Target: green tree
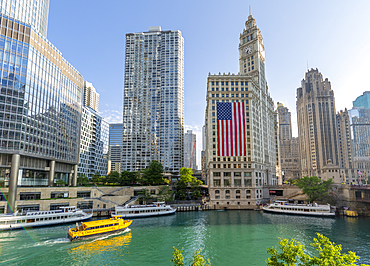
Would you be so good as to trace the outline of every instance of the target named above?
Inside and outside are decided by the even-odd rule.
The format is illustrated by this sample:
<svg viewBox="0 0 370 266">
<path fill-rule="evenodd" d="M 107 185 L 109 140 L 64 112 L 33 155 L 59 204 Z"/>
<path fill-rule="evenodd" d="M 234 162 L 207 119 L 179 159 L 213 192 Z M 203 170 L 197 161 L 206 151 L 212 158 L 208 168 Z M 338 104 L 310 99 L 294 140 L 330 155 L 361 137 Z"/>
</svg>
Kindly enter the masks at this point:
<svg viewBox="0 0 370 266">
<path fill-rule="evenodd" d="M 162 164 L 155 160 L 154 160 L 152 161 L 151 161 L 148 168 L 143 171 L 141 178 L 145 184 L 153 185 L 164 184 L 165 182 L 163 178 L 163 168 Z"/>
<path fill-rule="evenodd" d="M 280 253 L 275 247 L 271 248 L 267 248 L 267 252 L 271 257 L 266 260 L 266 264 L 269 266 L 319 266 L 323 265 L 338 266 L 355 266 L 355 263 L 360 260 L 360 257 L 355 254 L 355 252 L 350 251 L 347 253 L 342 254 L 342 246 L 330 241 L 329 239 L 321 234 L 317 233 L 317 238 L 313 238 L 314 242 L 310 245 L 315 248 L 318 253 L 318 256 L 310 256 L 305 253 L 305 246 L 299 242 L 293 239 L 290 240 L 286 239 L 279 239 L 279 245 Z M 362 266 L 368 266 L 370 265 L 360 264 Z"/>
<path fill-rule="evenodd" d="M 192 258 L 192 260 L 190 264 L 188 265 L 193 266 L 211 266 L 210 260 L 209 259 L 205 259 L 201 254 L 201 248 L 200 248 L 198 249 L 197 249 Z M 173 246 L 174 250 L 172 254 L 173 256 L 172 260 L 170 261 L 174 263 L 174 266 L 184 266 L 184 257 L 182 253 L 184 249 L 183 247 L 181 250 L 179 250 L 174 247 Z"/>
<path fill-rule="evenodd" d="M 58 186 L 64 186 L 68 184 L 64 181 L 65 180 L 60 179 L 55 182 L 57 185 Z"/>
<path fill-rule="evenodd" d="M 119 183 L 120 179 L 120 174 L 117 172 L 115 171 L 110 172 L 107 176 L 107 182 L 110 183 Z"/>
<path fill-rule="evenodd" d="M 301 188 L 303 193 L 306 194 L 309 199 L 309 201 L 321 201 L 326 199 L 327 197 L 332 184 L 333 184 L 333 180 L 332 179 L 326 180 L 328 181 L 323 181 L 319 178 L 317 176 L 307 177 L 307 176 L 300 179 L 295 179 L 294 184 Z"/>
<path fill-rule="evenodd" d="M 153 198 L 150 193 L 148 189 L 142 189 L 142 190 L 138 192 L 139 196 L 139 200 L 142 201 L 143 204 L 147 204 L 146 203 L 153 200 Z"/>
<path fill-rule="evenodd" d="M 98 183 L 100 182 L 100 176 L 99 172 L 95 172 L 95 174 L 93 174 L 91 179 L 93 183 L 97 184 Z"/>
<path fill-rule="evenodd" d="M 173 196 L 174 192 L 170 190 L 170 187 L 168 186 L 162 186 L 161 188 L 160 186 L 159 192 L 157 196 L 157 200 L 166 202 L 171 201 L 173 200 Z"/>
<path fill-rule="evenodd" d="M 89 183 L 89 179 L 83 174 L 82 173 L 78 173 L 77 184 L 77 185 L 84 186 L 88 184 Z"/>
<path fill-rule="evenodd" d="M 136 183 L 138 174 L 137 172 L 132 172 L 128 171 L 124 170 L 126 171 L 122 171 L 120 181 L 120 185 L 130 185 Z"/>
<path fill-rule="evenodd" d="M 186 197 L 190 194 L 193 199 L 197 199 L 201 195 L 200 190 L 200 186 L 204 183 L 195 177 L 194 178 L 192 169 L 191 169 L 187 167 L 184 167 L 180 169 L 180 179 L 177 183 L 176 188 L 176 195 L 178 199 L 186 199 Z"/>
</svg>

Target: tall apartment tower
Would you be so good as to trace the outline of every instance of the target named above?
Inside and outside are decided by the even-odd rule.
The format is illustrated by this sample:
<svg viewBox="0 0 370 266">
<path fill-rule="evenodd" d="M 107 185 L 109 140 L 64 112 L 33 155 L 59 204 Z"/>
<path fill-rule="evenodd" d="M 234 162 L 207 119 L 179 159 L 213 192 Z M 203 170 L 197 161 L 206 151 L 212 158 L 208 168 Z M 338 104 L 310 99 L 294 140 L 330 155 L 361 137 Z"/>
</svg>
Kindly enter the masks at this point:
<svg viewBox="0 0 370 266">
<path fill-rule="evenodd" d="M 349 114 L 346 108 L 345 110 L 338 112 L 336 116 L 337 120 L 338 143 L 339 145 L 339 155 L 340 153 L 339 159 L 341 171 L 340 180 L 341 182 L 352 183 L 356 181 L 357 173 L 355 170 L 355 166 L 353 154 L 353 150 L 351 134 Z"/>
<path fill-rule="evenodd" d="M 93 175 L 97 173 L 100 175 L 106 175 L 108 171 L 108 158 L 109 136 L 109 123 L 93 109 L 88 106 L 83 106 L 82 111 L 81 129 L 80 152 L 80 162 L 78 166 L 78 173 L 84 175 L 89 178 L 92 178 Z"/>
<path fill-rule="evenodd" d="M 299 160 L 299 155 L 296 150 L 298 147 L 296 139 L 297 138 L 293 139 L 292 134 L 291 117 L 291 113 L 288 108 L 281 103 L 277 103 L 277 108 L 279 124 L 279 138 L 280 160 L 280 165 L 283 175 L 284 181 L 291 179 L 295 179 L 300 178 L 300 174 L 301 170 Z"/>
<path fill-rule="evenodd" d="M 15 19 L 23 22 L 31 26 L 32 29 L 42 36 L 46 38 L 47 34 L 48 15 L 49 7 L 49 0 L 2 0 L 0 2 L 1 14 L 11 17 Z"/>
<path fill-rule="evenodd" d="M 239 39 L 239 60 L 240 72 L 236 74 L 226 74 L 208 75 L 207 86 L 207 103 L 205 119 L 205 130 L 207 174 L 209 188 L 210 200 L 217 208 L 254 208 L 263 198 L 263 185 L 276 185 L 276 165 L 274 121 L 274 103 L 269 94 L 265 76 L 265 63 L 263 39 L 260 31 L 253 16 L 249 15 Z"/>
<path fill-rule="evenodd" d="M 161 162 L 166 172 L 179 173 L 180 169 L 184 163 L 184 83 L 184 40 L 180 31 L 176 30 L 161 31 L 161 27 L 149 27 L 149 32 L 130 33 L 126 34 L 125 63 L 125 70 L 123 116 L 122 170 L 135 171 L 146 168 L 153 159 Z"/>
<path fill-rule="evenodd" d="M 121 173 L 122 150 L 122 131 L 123 125 L 124 124 L 120 123 L 109 124 L 109 153 L 110 169 L 108 169 L 108 172 L 112 172 L 115 171 Z"/>
<path fill-rule="evenodd" d="M 297 103 L 296 101 L 299 142 L 300 158 L 301 164 L 302 176 L 316 176 L 324 178 L 323 174 L 323 170 L 335 173 L 335 179 L 339 178 L 339 170 L 340 164 L 339 159 L 337 127 L 334 94 L 328 79 L 323 80 L 322 74 L 316 69 L 312 69 L 306 72 L 305 77 L 301 83 L 301 87 L 297 89 Z"/>
<path fill-rule="evenodd" d="M 184 166 L 192 169 L 195 170 L 197 169 L 196 160 L 196 135 L 192 133 L 192 130 L 188 130 L 185 134 L 184 139 Z"/>
<path fill-rule="evenodd" d="M 84 84 L 84 106 L 90 107 L 91 108 L 97 112 L 99 112 L 99 94 L 95 91 L 97 90 L 93 87 L 92 83 L 88 82 L 85 79 Z"/>
<path fill-rule="evenodd" d="M 0 64 L 2 68 L 0 98 L 0 165 L 1 169 L 0 178 L 0 185 L 8 200 L 7 212 L 12 212 L 16 206 L 17 187 L 28 186 L 52 186 L 60 180 L 70 184 L 76 185 L 77 175 L 77 168 L 79 161 L 79 143 L 81 123 L 83 84 L 83 77 L 45 37 L 47 25 L 47 12 L 49 1 L 1 1 L 1 8 L 0 22 L 1 26 L 0 39 Z M 26 21 L 21 21 L 12 17 L 13 15 Z"/>
</svg>

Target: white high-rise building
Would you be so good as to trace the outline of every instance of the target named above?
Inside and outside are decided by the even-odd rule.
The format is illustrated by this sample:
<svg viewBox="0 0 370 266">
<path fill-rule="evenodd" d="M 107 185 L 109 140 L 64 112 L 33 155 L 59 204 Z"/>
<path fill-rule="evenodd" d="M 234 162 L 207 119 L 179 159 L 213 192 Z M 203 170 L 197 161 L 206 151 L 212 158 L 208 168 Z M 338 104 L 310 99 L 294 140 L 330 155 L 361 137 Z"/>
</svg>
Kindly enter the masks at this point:
<svg viewBox="0 0 370 266">
<path fill-rule="evenodd" d="M 197 169 L 196 160 L 196 134 L 193 134 L 192 130 L 187 130 L 187 133 L 185 133 L 184 146 L 184 166 L 192 169 L 195 170 Z"/>
<path fill-rule="evenodd" d="M 130 33 L 126 34 L 124 96 L 123 115 L 122 170 L 135 171 L 146 168 L 153 159 L 162 163 L 165 171 L 178 174 L 184 162 L 183 153 L 184 133 L 184 40 L 179 30 L 162 31 L 160 27 L 149 27 L 149 32 Z"/>
<path fill-rule="evenodd" d="M 96 92 L 96 90 L 90 82 L 84 81 L 84 106 L 86 106 L 90 107 L 97 112 L 99 112 L 99 93 Z"/>
<path fill-rule="evenodd" d="M 264 47 L 261 33 L 253 17 L 250 14 L 240 35 L 239 50 L 239 60 L 240 70 L 239 74 L 222 74 L 213 75 L 209 74 L 207 86 L 207 102 L 205 122 L 207 176 L 210 196 L 210 202 L 218 208 L 244 209 L 253 208 L 264 199 L 263 192 L 264 185 L 277 185 L 276 170 L 275 143 L 274 104 L 272 99 L 269 95 L 265 74 L 265 68 Z"/>
</svg>

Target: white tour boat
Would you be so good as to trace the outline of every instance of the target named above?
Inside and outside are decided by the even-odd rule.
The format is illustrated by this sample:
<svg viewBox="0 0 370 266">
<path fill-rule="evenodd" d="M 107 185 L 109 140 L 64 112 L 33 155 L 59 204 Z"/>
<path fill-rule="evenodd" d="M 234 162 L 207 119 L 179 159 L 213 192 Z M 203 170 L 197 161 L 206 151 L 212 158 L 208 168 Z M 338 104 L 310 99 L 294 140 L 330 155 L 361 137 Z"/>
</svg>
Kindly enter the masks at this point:
<svg viewBox="0 0 370 266">
<path fill-rule="evenodd" d="M 122 215 L 123 218 L 136 218 L 154 216 L 173 214 L 176 212 L 176 208 L 171 207 L 170 205 L 166 205 L 165 202 L 153 202 L 153 204 L 147 205 L 133 205 L 115 206 L 115 211 L 111 213 L 112 217 L 118 215 Z"/>
<path fill-rule="evenodd" d="M 275 202 L 267 206 L 263 206 L 263 211 L 267 212 L 284 214 L 303 215 L 310 216 L 331 217 L 335 217 L 335 213 L 330 209 L 330 204 L 324 205 L 319 205 L 315 203 L 313 204 L 294 204 L 288 203 L 285 201 L 275 201 Z"/>
<path fill-rule="evenodd" d="M 74 206 L 68 207 L 62 207 L 58 210 L 42 211 L 28 211 L 24 213 L 17 213 L 6 215 L 0 215 L 0 230 L 8 230 L 42 226 L 55 225 L 65 223 L 72 223 L 92 218 L 93 213 L 86 213 L 79 209 Z"/>
</svg>

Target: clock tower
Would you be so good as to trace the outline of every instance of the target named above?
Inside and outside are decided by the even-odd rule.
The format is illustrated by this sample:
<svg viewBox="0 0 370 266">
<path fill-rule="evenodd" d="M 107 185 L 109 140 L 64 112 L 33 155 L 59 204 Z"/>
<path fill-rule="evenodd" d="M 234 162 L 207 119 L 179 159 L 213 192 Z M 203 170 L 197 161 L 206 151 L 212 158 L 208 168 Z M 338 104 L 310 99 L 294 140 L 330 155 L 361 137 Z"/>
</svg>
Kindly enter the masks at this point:
<svg viewBox="0 0 370 266">
<path fill-rule="evenodd" d="M 267 93 L 267 89 L 265 73 L 265 51 L 263 43 L 263 40 L 260 29 L 257 27 L 256 22 L 252 15 L 250 14 L 245 24 L 245 28 L 240 35 L 239 50 L 239 71 L 241 75 L 251 75 L 259 86 L 263 92 Z"/>
</svg>

